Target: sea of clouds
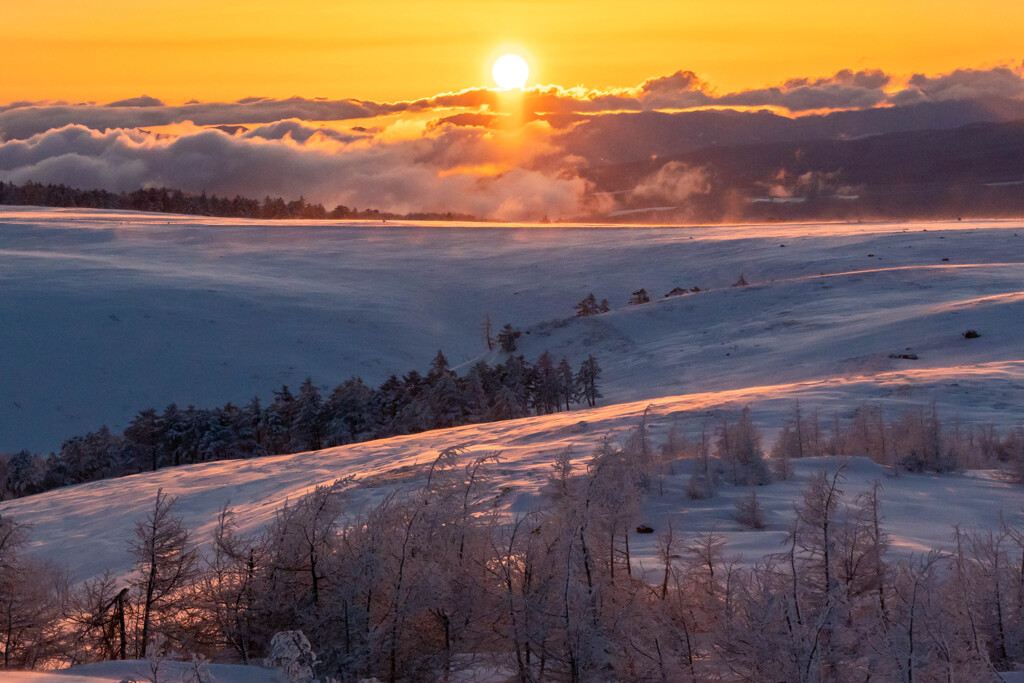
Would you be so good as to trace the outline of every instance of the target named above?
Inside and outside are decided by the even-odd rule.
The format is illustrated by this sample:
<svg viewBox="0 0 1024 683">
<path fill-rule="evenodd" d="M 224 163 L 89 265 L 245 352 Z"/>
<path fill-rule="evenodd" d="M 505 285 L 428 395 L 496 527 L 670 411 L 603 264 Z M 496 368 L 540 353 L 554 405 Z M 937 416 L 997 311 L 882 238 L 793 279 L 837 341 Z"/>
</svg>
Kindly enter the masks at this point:
<svg viewBox="0 0 1024 683">
<path fill-rule="evenodd" d="M 721 94 L 691 71 L 650 79 L 635 87 L 602 91 L 539 85 L 514 94 L 481 87 L 404 102 L 251 97 L 236 102 L 169 105 L 148 95 L 109 103 L 17 102 L 0 106 L 0 180 L 18 183 L 33 181 L 116 191 L 159 186 L 224 195 L 303 197 L 308 201 L 393 211 L 454 211 L 507 220 L 567 217 L 614 209 L 615 198 L 595 193 L 580 170 L 597 165 L 646 158 L 673 151 L 686 126 L 674 118 L 699 109 L 768 109 L 790 117 L 839 111 L 881 109 L 955 101 L 1024 102 L 1024 63 L 930 75 L 917 74 L 901 79 L 878 70 L 842 70 L 824 79 L 797 78 L 772 87 Z M 622 193 L 629 196 L 687 196 L 707 186 L 699 171 L 670 165 Z M 659 120 L 642 119 L 646 135 L 638 135 L 638 116 L 657 113 Z"/>
</svg>

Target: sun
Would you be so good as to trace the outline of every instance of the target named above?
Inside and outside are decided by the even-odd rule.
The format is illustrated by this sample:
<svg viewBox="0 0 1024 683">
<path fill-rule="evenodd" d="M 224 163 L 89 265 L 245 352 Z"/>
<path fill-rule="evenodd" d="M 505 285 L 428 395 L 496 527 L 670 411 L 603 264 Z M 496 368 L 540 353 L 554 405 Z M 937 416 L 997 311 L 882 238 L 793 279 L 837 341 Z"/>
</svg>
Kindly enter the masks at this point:
<svg viewBox="0 0 1024 683">
<path fill-rule="evenodd" d="M 501 89 L 522 89 L 529 77 L 530 67 L 524 58 L 516 54 L 505 54 L 496 60 L 492 69 L 492 75 L 495 82 Z"/>
</svg>

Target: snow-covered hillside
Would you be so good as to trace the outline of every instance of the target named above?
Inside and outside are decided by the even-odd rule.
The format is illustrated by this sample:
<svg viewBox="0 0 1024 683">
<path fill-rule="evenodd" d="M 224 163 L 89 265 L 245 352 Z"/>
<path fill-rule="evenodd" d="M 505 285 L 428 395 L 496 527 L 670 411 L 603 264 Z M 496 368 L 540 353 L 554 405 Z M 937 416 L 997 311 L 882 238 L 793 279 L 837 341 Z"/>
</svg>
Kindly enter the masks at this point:
<svg viewBox="0 0 1024 683">
<path fill-rule="evenodd" d="M 1024 335 L 1024 225 L 1019 221 L 694 227 L 474 226 L 243 221 L 134 213 L 0 207 L 0 438 L 0 451 L 57 449 L 63 439 L 107 425 L 119 431 L 138 410 L 175 403 L 205 407 L 246 400 L 311 376 L 326 387 L 355 374 L 376 385 L 390 374 L 425 368 L 439 347 L 458 365 L 486 353 L 481 327 L 484 317 L 526 329 L 519 349 L 530 359 L 547 349 L 575 363 L 593 353 L 604 367 L 603 404 L 704 392 L 736 391 L 735 400 L 786 398 L 798 391 L 825 410 L 844 409 L 866 398 L 917 403 L 936 400 L 945 413 L 1010 425 L 1017 420 L 1024 376 L 1019 341 Z M 611 302 L 611 314 L 572 320 L 573 305 L 590 292 Z M 630 293 L 644 286 L 653 303 L 627 307 Z M 662 300 L 676 286 L 704 291 Z M 741 274 L 752 286 L 731 289 Z M 979 330 L 979 339 L 963 339 L 966 329 Z M 917 355 L 917 360 L 891 359 L 890 354 Z"/>
<path fill-rule="evenodd" d="M 161 490 L 178 498 L 176 510 L 199 544 L 208 546 L 220 509 L 232 504 L 241 533 L 258 534 L 282 505 L 341 477 L 355 477 L 344 495 L 346 517 L 369 509 L 397 488 L 418 489 L 439 450 L 458 446 L 464 458 L 499 453 L 489 472 L 487 506 L 510 519 L 548 505 L 552 462 L 569 448 L 579 470 L 604 438 L 620 444 L 645 414 L 654 446 L 666 441 L 672 425 L 691 438 L 747 405 L 770 442 L 796 403 L 827 425 L 834 415 L 845 421 L 865 401 L 889 410 L 935 403 L 939 416 L 969 424 L 1017 425 L 1024 414 L 1024 275 L 1023 222 L 623 228 L 572 226 L 448 226 L 238 222 L 118 213 L 0 209 L 0 345 L 0 449 L 56 447 L 62 438 L 107 424 L 120 428 L 138 409 L 170 403 L 214 405 L 301 381 L 307 374 L 330 385 L 355 373 L 376 384 L 389 373 L 424 368 L 439 347 L 456 363 L 503 360 L 499 351 L 487 352 L 480 329 L 483 315 L 524 328 L 519 351 L 533 359 L 545 350 L 575 362 L 594 354 L 604 369 L 599 407 L 398 437 L 306 453 L 193 465 L 74 486 L 0 503 L 0 514 L 31 525 L 32 553 L 68 567 L 73 581 L 132 571 L 127 542 Z M 669 527 L 688 540 L 712 532 L 725 538 L 725 557 L 739 556 L 749 566 L 782 549 L 802 491 L 819 472 L 840 470 L 846 501 L 878 484 L 891 557 L 905 559 L 950 545 L 954 524 L 968 532 L 1024 524 L 1021 487 L 995 470 L 945 474 L 900 474 L 865 458 L 819 457 L 794 460 L 793 478 L 756 489 L 767 528 L 754 531 L 735 520 L 736 503 L 748 490 L 725 485 L 711 499 L 693 500 L 685 493 L 695 460 L 662 462 L 634 524 L 648 524 L 656 533 L 632 535 L 632 566 L 657 580 L 657 536 Z M 574 319 L 571 307 L 590 292 L 612 303 L 610 313 Z M 123 674 L 123 664 L 73 672 L 97 681 Z M 653 296 L 650 303 L 629 307 L 625 300 L 641 286 Z M 662 299 L 675 286 L 699 290 Z M 223 670 L 225 681 L 247 673 Z M 732 287 L 741 274 L 749 286 Z"/>
<path fill-rule="evenodd" d="M 533 358 L 546 349 L 578 359 L 594 353 L 604 368 L 602 408 L 392 439 L 309 454 L 195 466 L 80 486 L 2 505 L 4 510 L 36 525 L 35 541 L 45 556 L 75 556 L 75 578 L 91 577 L 106 567 L 124 569 L 124 541 L 159 487 L 180 496 L 187 521 L 200 537 L 207 537 L 218 508 L 231 499 L 254 529 L 269 519 L 276 507 L 325 481 L 353 473 L 366 480 L 429 461 L 440 447 L 467 445 L 474 451 L 502 451 L 502 483 L 524 502 L 503 501 L 513 509 L 527 507 L 555 455 L 569 444 L 584 458 L 603 434 L 628 429 L 651 404 L 655 442 L 677 417 L 686 431 L 710 410 L 750 405 L 770 435 L 797 398 L 827 419 L 836 411 L 846 417 L 862 401 L 909 406 L 935 401 L 944 417 L 1011 425 L 1019 420 L 1024 399 L 1024 252 L 1020 222 L 986 222 L 631 228 L 235 222 L 142 214 L 5 208 L 0 213 L 3 337 L 0 447 L 55 447 L 61 438 L 106 424 L 119 427 L 138 409 L 174 402 L 208 405 L 264 392 L 309 374 L 331 383 L 356 372 L 371 381 L 424 364 L 442 346 L 455 363 L 488 356 L 480 331 L 483 314 L 526 328 L 519 350 Z M 906 547 L 942 544 L 952 523 L 970 523 L 974 504 L 949 508 L 931 527 L 908 524 Z M 613 301 L 613 312 L 588 318 L 571 318 L 573 304 L 590 292 Z M 970 497 L 994 506 L 975 523 L 992 525 L 994 510 L 1016 504 L 990 493 Z M 649 305 L 623 305 L 631 291 L 644 285 L 653 296 Z M 1003 491 L 1000 483 L 968 476 L 963 485 Z M 661 299 L 674 285 L 703 291 Z M 742 273 L 750 287 L 730 287 Z M 980 331 L 977 340 L 961 336 L 966 329 Z"/>
<path fill-rule="evenodd" d="M 569 446 L 580 469 L 606 434 L 621 443 L 649 406 L 652 441 L 660 444 L 672 418 L 697 429 L 705 411 L 737 396 L 730 391 L 724 395 L 683 396 L 397 437 L 308 453 L 186 466 L 64 488 L 0 504 L 0 513 L 32 524 L 32 549 L 38 556 L 70 564 L 73 581 L 95 577 L 107 569 L 123 575 L 131 568 L 126 542 L 133 536 L 135 522 L 149 513 L 158 489 L 178 497 L 178 510 L 196 540 L 205 545 L 211 539 L 220 509 L 228 502 L 237 510 L 241 531 L 258 534 L 284 502 L 294 501 L 320 484 L 355 475 L 358 483 L 349 493 L 349 513 L 356 513 L 376 503 L 393 487 L 422 487 L 425 470 L 443 448 L 464 446 L 466 458 L 500 452 L 500 461 L 492 467 L 491 490 L 500 491 L 492 504 L 514 516 L 546 505 L 539 489 L 546 485 L 556 457 Z M 850 500 L 877 480 L 883 483 L 881 498 L 895 554 L 903 555 L 948 545 L 955 523 L 967 530 L 998 528 L 1002 512 L 1010 523 L 1021 519 L 1021 489 L 992 472 L 970 472 L 958 475 L 905 475 L 898 477 L 867 459 L 855 458 L 847 463 L 845 490 Z M 747 562 L 757 562 L 764 554 L 779 551 L 793 514 L 792 504 L 813 474 L 823 468 L 835 469 L 843 458 L 808 458 L 796 461 L 794 479 L 772 484 L 758 494 L 767 512 L 768 530 L 748 531 L 732 520 L 735 499 L 747 494 L 746 489 L 727 487 L 711 500 L 691 501 L 684 492 L 691 470 L 689 462 L 678 462 L 654 487 L 643 516 L 659 531 L 670 522 L 684 534 L 718 532 L 727 537 L 729 553 L 743 553 Z M 634 555 L 649 567 L 654 565 L 653 536 L 639 536 Z"/>
<path fill-rule="evenodd" d="M 3 509 L 35 524 L 39 550 L 55 558 L 71 551 L 78 579 L 122 564 L 124 539 L 159 487 L 181 496 L 188 523 L 203 537 L 228 498 L 251 513 L 244 516 L 257 528 L 277 506 L 324 481 L 353 473 L 367 479 L 430 460 L 439 448 L 459 444 L 503 454 L 502 474 L 515 495 L 530 497 L 556 453 L 571 443 L 583 458 L 603 434 L 628 428 L 652 404 L 655 441 L 675 418 L 699 418 L 710 410 L 750 405 L 770 435 L 797 398 L 827 419 L 836 411 L 845 417 L 864 400 L 892 406 L 935 402 L 945 417 L 1015 425 L 1024 404 L 1024 225 L 1018 221 L 693 227 L 477 226 L 232 221 L 121 212 L 15 209 L 0 209 L 1 355 L 0 448 L 55 448 L 62 438 L 107 424 L 118 428 L 138 409 L 171 403 L 210 405 L 262 393 L 312 374 L 319 381 L 336 382 L 355 372 L 372 381 L 425 364 L 441 346 L 456 364 L 482 356 L 499 362 L 500 351 L 487 354 L 479 327 L 485 313 L 526 329 L 519 348 L 529 358 L 547 349 L 575 360 L 593 353 L 604 367 L 602 408 L 392 439 L 316 453 L 196 466 L 81 486 L 3 505 Z M 573 319 L 572 306 L 590 291 L 613 302 L 610 314 Z M 950 525 L 969 513 L 949 508 L 937 527 L 907 545 L 941 543 Z M 625 306 L 629 293 L 643 285 L 653 295 L 650 304 Z M 675 285 L 703 291 L 661 299 Z M 1001 487 L 988 479 L 966 478 L 965 486 Z M 989 494 L 981 497 L 996 506 L 1011 502 Z M 978 330 L 980 338 L 964 339 L 966 329 Z M 751 286 L 731 287 L 741 274 Z"/>
</svg>

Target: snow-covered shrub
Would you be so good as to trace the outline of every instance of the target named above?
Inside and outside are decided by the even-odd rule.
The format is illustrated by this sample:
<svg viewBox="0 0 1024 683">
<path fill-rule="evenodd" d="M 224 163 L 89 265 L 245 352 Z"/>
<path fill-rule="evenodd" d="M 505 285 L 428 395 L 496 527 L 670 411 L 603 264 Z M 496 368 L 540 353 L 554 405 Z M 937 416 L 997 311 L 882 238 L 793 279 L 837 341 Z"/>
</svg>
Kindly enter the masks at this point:
<svg viewBox="0 0 1024 683">
<path fill-rule="evenodd" d="M 763 529 L 767 526 L 764 516 L 764 509 L 757 498 L 755 489 L 751 488 L 749 495 L 736 500 L 734 504 L 736 509 L 734 515 L 735 519 L 745 527 L 758 530 Z"/>
<path fill-rule="evenodd" d="M 210 670 L 210 662 L 203 654 L 192 654 L 191 668 L 185 674 L 187 683 L 214 683 L 214 678 Z"/>
<path fill-rule="evenodd" d="M 716 492 L 714 485 L 710 478 L 702 474 L 693 474 L 690 478 L 686 491 L 689 498 L 693 500 L 699 500 L 708 499 L 714 496 Z"/>
<path fill-rule="evenodd" d="M 171 655 L 167 648 L 166 639 L 163 634 L 157 634 L 148 643 L 148 647 L 145 654 L 145 658 L 148 664 L 150 671 L 150 679 L 151 683 L 161 683 L 166 680 L 164 676 L 166 662 L 170 659 Z"/>
<path fill-rule="evenodd" d="M 266 666 L 280 671 L 289 683 L 315 683 L 314 668 L 316 664 L 316 658 L 309 640 L 301 630 L 277 632 L 272 638 L 270 652 L 265 661 Z"/>
</svg>

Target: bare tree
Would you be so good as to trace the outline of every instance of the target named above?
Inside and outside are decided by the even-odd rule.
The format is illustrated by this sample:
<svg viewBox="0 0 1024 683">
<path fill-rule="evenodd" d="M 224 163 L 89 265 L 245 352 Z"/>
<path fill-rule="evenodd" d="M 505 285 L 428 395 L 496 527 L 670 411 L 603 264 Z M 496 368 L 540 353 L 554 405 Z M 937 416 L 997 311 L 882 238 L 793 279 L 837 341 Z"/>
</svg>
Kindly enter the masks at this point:
<svg viewBox="0 0 1024 683">
<path fill-rule="evenodd" d="M 255 622 L 256 616 L 254 608 L 257 586 L 257 567 L 263 564 L 263 548 L 253 539 L 243 537 L 238 531 L 235 511 L 225 504 L 218 517 L 218 524 L 213 534 L 212 551 L 205 563 L 197 602 L 205 611 L 212 639 L 220 646 L 226 645 L 234 649 L 244 664 L 248 664 L 256 647 L 255 641 L 259 630 Z"/>
<path fill-rule="evenodd" d="M 9 517 L 0 517 L 0 646 L 3 650 L 3 668 L 32 668 L 61 652 L 60 631 L 64 574 L 55 567 L 35 560 L 26 554 L 29 527 L 18 523 Z"/>
<path fill-rule="evenodd" d="M 170 497 L 159 489 L 153 507 L 146 517 L 136 523 L 135 538 L 129 542 L 129 552 L 134 559 L 136 574 L 135 587 L 141 593 L 139 600 L 141 627 L 138 648 L 138 655 L 146 658 L 149 641 L 155 629 L 161 629 L 167 622 L 172 621 L 188 590 L 198 578 L 198 553 L 191 543 L 190 535 L 181 518 L 173 514 L 177 497 Z"/>
<path fill-rule="evenodd" d="M 485 314 L 483 323 L 482 324 L 482 330 L 485 342 L 489 351 L 494 350 L 496 343 L 493 331 L 493 326 L 489 314 Z"/>
<path fill-rule="evenodd" d="M 71 633 L 65 659 L 73 665 L 93 659 L 106 660 L 127 659 L 127 613 L 130 589 L 126 587 L 119 589 L 120 582 L 108 571 L 102 575 L 84 582 L 69 592 L 65 614 Z"/>
</svg>

